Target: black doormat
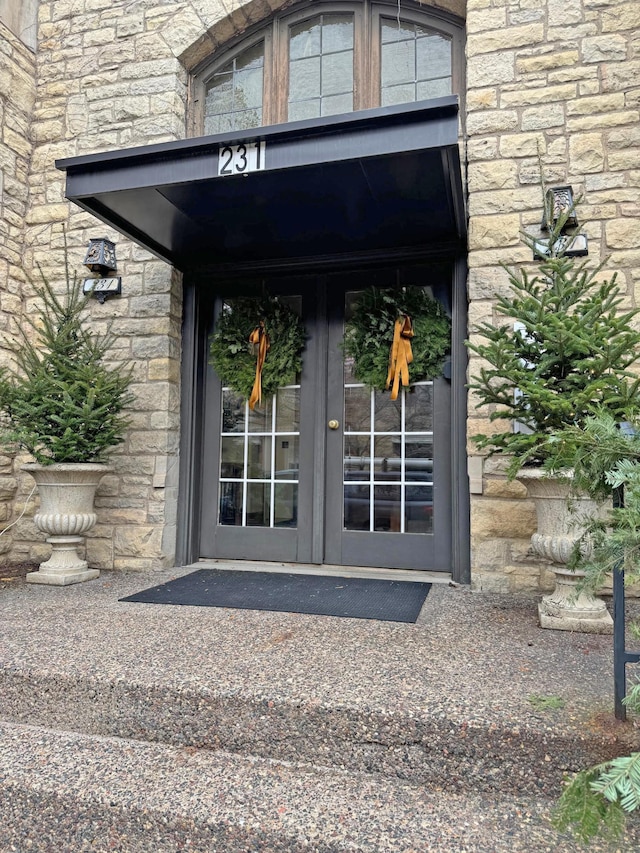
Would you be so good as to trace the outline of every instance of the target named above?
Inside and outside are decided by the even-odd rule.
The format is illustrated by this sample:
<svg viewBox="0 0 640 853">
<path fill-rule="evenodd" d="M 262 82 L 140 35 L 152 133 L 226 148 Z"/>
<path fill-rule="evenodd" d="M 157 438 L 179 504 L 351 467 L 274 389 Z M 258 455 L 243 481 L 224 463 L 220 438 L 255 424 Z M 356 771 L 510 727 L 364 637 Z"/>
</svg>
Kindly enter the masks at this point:
<svg viewBox="0 0 640 853">
<path fill-rule="evenodd" d="M 430 583 L 266 572 L 203 569 L 121 599 L 126 602 L 201 606 L 286 612 L 411 623 L 415 622 L 431 587 Z"/>
</svg>

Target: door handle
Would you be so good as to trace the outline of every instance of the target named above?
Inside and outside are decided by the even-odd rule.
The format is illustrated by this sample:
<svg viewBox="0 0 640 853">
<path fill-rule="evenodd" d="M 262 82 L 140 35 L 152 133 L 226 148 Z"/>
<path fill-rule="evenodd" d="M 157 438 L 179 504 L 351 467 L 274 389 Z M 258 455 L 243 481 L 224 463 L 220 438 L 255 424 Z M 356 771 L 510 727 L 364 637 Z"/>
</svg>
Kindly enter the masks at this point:
<svg viewBox="0 0 640 853">
<path fill-rule="evenodd" d="M 337 430 L 339 427 L 339 423 L 336 419 L 332 419 L 328 421 L 328 427 L 332 430 Z"/>
</svg>

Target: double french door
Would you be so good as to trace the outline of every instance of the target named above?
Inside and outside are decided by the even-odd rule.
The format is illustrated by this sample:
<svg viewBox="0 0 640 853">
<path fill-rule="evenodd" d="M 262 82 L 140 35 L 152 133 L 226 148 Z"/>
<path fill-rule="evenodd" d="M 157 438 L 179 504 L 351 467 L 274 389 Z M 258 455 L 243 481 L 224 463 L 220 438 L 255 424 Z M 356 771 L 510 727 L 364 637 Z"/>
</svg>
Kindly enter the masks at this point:
<svg viewBox="0 0 640 853">
<path fill-rule="evenodd" d="M 425 287 L 448 308 L 451 274 L 446 265 L 425 266 L 248 282 L 219 291 L 219 303 L 233 310 L 233 295 L 260 295 L 265 291 L 284 300 L 302 317 L 307 336 L 301 376 L 254 410 L 233 390 L 223 386 L 210 368 L 205 411 L 200 534 L 201 557 L 451 571 L 451 385 L 446 377 L 417 383 L 392 400 L 388 392 L 368 389 L 355 376 L 351 359 L 345 359 L 342 346 L 344 327 L 366 287 Z"/>
</svg>

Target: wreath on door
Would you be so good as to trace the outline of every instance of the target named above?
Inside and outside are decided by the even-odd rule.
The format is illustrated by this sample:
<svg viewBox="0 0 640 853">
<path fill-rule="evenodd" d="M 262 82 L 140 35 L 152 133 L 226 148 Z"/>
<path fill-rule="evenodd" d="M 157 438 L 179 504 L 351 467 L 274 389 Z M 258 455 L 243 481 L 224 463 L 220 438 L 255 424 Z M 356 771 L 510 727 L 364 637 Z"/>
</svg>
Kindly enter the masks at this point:
<svg viewBox="0 0 640 853">
<path fill-rule="evenodd" d="M 260 298 L 240 297 L 225 302 L 211 337 L 209 350 L 210 362 L 218 374 L 224 386 L 228 386 L 250 402 L 251 408 L 261 405 L 262 397 L 270 398 L 281 387 L 295 383 L 301 368 L 306 335 L 302 321 L 289 305 L 275 297 L 266 295 Z"/>
<path fill-rule="evenodd" d="M 378 390 L 389 390 L 397 396 L 399 381 L 404 385 L 435 378 L 441 375 L 445 358 L 450 351 L 451 322 L 440 303 L 431 297 L 423 287 L 415 286 L 397 289 L 383 289 L 372 287 L 362 292 L 355 306 L 352 317 L 346 324 L 343 348 L 346 356 L 353 359 L 354 377 L 369 387 Z"/>
</svg>

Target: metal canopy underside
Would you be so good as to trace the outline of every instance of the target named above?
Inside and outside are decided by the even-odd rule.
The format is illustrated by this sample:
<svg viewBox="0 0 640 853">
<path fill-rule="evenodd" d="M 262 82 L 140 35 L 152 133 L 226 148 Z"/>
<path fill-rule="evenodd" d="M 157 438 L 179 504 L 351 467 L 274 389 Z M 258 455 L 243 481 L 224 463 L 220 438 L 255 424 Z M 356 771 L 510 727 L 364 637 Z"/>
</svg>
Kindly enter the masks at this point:
<svg viewBox="0 0 640 853">
<path fill-rule="evenodd" d="M 387 252 L 455 254 L 464 249 L 465 221 L 458 149 L 458 105 L 455 96 L 420 103 L 362 111 L 353 114 L 62 160 L 55 165 L 66 173 L 66 197 L 182 271 L 213 265 L 270 263 L 315 257 Z M 264 141 L 265 169 L 242 175 L 218 176 L 219 148 L 248 141 Z"/>
</svg>

